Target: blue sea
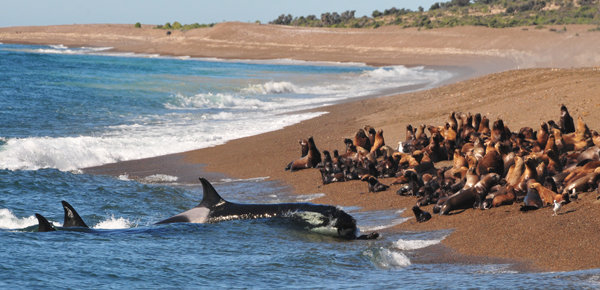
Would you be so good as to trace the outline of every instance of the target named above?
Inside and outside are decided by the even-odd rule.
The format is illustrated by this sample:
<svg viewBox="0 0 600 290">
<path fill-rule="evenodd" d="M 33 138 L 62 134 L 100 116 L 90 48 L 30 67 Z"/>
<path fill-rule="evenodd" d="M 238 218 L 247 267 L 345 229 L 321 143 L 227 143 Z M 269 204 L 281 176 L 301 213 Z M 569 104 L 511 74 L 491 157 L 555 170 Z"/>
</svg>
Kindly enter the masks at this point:
<svg viewBox="0 0 600 290">
<path fill-rule="evenodd" d="M 417 232 L 386 232 L 386 228 L 407 221 L 400 216 L 404 209 L 366 212 L 354 207 L 343 208 L 356 218 L 361 232 L 383 231 L 382 238 L 372 241 L 344 241 L 328 235 L 292 226 L 284 220 L 262 219 L 223 222 L 214 224 L 178 224 L 158 225 L 154 223 L 195 206 L 202 198 L 201 185 L 180 183 L 177 176 L 153 175 L 141 180 L 132 180 L 126 175 L 115 177 L 85 174 L 83 168 L 122 161 L 162 155 L 223 144 L 229 140 L 279 129 L 326 113 L 302 111 L 355 98 L 371 97 L 412 88 L 424 89 L 436 86 L 455 77 L 451 71 L 424 67 L 372 67 L 357 63 L 322 63 L 285 60 L 256 61 L 204 59 L 113 52 L 108 48 L 0 44 L 0 245 L 0 288 L 7 288 L 420 288 L 550 288 L 600 288 L 600 270 L 542 273 L 519 272 L 511 263 L 439 262 L 432 253 L 448 252 L 439 243 L 453 231 Z M 306 202 L 322 194 L 295 195 L 284 185 L 258 177 L 245 180 L 222 178 L 210 181 L 226 200 L 244 203 Z M 42 233 L 23 230 L 37 224 L 34 214 L 39 212 L 59 227 L 63 218 L 61 199 L 70 202 L 94 232 L 61 231 Z"/>
</svg>

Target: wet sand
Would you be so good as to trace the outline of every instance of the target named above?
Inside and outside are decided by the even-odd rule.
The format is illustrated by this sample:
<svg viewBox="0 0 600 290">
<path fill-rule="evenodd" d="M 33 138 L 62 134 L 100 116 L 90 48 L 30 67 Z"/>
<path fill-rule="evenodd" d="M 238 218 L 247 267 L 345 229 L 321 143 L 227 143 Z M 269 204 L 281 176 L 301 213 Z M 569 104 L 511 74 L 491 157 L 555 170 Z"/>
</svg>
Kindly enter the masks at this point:
<svg viewBox="0 0 600 290">
<path fill-rule="evenodd" d="M 368 193 L 366 183 L 355 181 L 322 185 L 319 170 L 311 169 L 291 173 L 283 170 L 287 163 L 300 156 L 298 139 L 313 136 L 320 150 L 344 149 L 343 138 L 353 136 L 357 129 L 369 125 L 383 130 L 386 143 L 393 146 L 404 139 L 406 124 L 442 125 L 451 111 L 481 113 L 493 121 L 500 117 L 513 132 L 526 125 L 538 129 L 540 122 L 559 118 L 559 106 L 564 103 L 573 117 L 582 116 L 591 129 L 600 130 L 600 68 L 600 55 L 595 52 L 600 43 L 600 33 L 588 32 L 586 26 L 568 26 L 567 32 L 560 33 L 530 28 L 493 29 L 466 27 L 420 31 L 392 27 L 374 30 L 296 28 L 236 23 L 226 23 L 212 28 L 186 32 L 175 32 L 168 38 L 162 30 L 147 28 L 138 30 L 122 25 L 106 25 L 6 28 L 0 29 L 0 42 L 63 44 L 69 46 L 110 46 L 119 51 L 243 59 L 291 58 L 305 60 L 365 62 L 372 64 L 437 65 L 457 67 L 465 71 L 455 83 L 428 90 L 352 101 L 313 110 L 329 113 L 277 131 L 232 141 L 224 145 L 167 156 L 119 163 L 85 170 L 93 173 L 117 175 L 144 176 L 160 173 L 183 177 L 182 182 L 196 180 L 199 171 L 226 175 L 237 178 L 267 177 L 288 184 L 292 191 L 299 194 L 326 193 L 325 197 L 314 202 L 348 206 L 359 206 L 366 210 L 411 208 L 416 198 L 398 196 L 394 186 L 388 191 L 376 194 Z M 517 204 L 483 211 L 469 210 L 448 216 L 435 216 L 428 222 L 421 224 L 412 219 L 391 230 L 416 230 L 455 229 L 442 243 L 460 254 L 515 260 L 532 265 L 533 269 L 554 271 L 600 268 L 600 249 L 593 243 L 600 238 L 600 205 L 596 200 L 597 192 L 582 194 L 580 199 L 563 207 L 562 213 L 553 218 L 550 207 L 522 214 Z M 525 67 L 534 67 L 530 69 L 508 70 Z"/>
</svg>

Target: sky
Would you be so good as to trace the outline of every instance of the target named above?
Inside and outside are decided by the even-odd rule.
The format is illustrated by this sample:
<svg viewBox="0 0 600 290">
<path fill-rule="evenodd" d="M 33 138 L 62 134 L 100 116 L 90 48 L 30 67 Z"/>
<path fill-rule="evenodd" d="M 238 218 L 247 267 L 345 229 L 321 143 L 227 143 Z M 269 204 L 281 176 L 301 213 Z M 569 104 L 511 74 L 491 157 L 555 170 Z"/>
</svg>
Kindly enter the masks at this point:
<svg viewBox="0 0 600 290">
<path fill-rule="evenodd" d="M 381 11 L 393 7 L 417 10 L 420 5 L 427 10 L 434 2 L 447 2 L 443 0 L 403 0 L 399 1 L 379 0 L 230 0 L 125 0 L 9 0 L 2 2 L 0 9 L 0 27 L 73 24 L 110 23 L 126 24 L 140 22 L 144 24 L 162 24 L 177 21 L 183 24 L 199 23 L 203 24 L 230 21 L 253 22 L 258 20 L 265 24 L 275 19 L 282 14 L 291 14 L 295 16 L 306 16 L 312 14 L 319 16 L 325 12 L 336 12 L 340 13 L 347 10 L 356 10 L 355 16 L 360 17 L 364 15 L 370 16 L 375 9 Z"/>
</svg>

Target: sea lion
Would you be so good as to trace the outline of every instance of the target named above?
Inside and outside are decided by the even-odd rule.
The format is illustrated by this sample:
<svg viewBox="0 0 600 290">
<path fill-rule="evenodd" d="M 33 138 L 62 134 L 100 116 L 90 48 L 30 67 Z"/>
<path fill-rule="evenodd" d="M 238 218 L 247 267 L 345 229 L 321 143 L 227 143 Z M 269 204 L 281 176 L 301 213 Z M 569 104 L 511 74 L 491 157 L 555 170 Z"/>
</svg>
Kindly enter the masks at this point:
<svg viewBox="0 0 600 290">
<path fill-rule="evenodd" d="M 490 136 L 491 132 L 490 128 L 489 127 L 489 120 L 486 116 L 482 116 L 482 118 L 478 128 L 477 132 L 483 135 L 485 135 Z"/>
<path fill-rule="evenodd" d="M 591 190 L 598 187 L 600 180 L 600 167 L 596 167 L 592 172 L 580 177 L 576 179 L 571 179 L 571 181 L 567 184 L 563 190 L 562 194 L 568 194 L 574 191 L 579 192 L 583 192 Z"/>
<path fill-rule="evenodd" d="M 461 209 L 466 209 L 476 207 L 480 207 L 481 202 L 491 187 L 496 184 L 500 181 L 500 175 L 496 173 L 491 173 L 486 175 L 474 186 L 470 188 L 461 190 L 451 196 L 446 200 L 442 206 L 440 211 L 440 215 L 445 215 L 449 213 L 454 210 Z"/>
<path fill-rule="evenodd" d="M 390 186 L 380 183 L 378 179 L 372 175 L 368 174 L 366 174 L 360 179 L 363 181 L 367 182 L 368 186 L 369 192 L 379 192 L 387 190 Z"/>
<path fill-rule="evenodd" d="M 504 205 L 508 205 L 513 204 L 516 199 L 516 196 L 513 187 L 509 187 L 508 189 L 507 187 L 506 193 L 502 194 L 495 195 L 492 201 L 492 207 L 498 207 Z"/>
<path fill-rule="evenodd" d="M 375 140 L 376 130 L 372 127 L 368 125 L 367 124 L 364 128 L 364 131 L 367 133 L 371 146 L 373 146 Z"/>
<path fill-rule="evenodd" d="M 289 163 L 285 169 L 286 170 L 294 171 L 309 168 L 315 168 L 321 161 L 321 154 L 315 145 L 313 137 L 309 137 L 307 142 L 308 144 L 308 152 L 305 156 L 295 160 Z"/>
<path fill-rule="evenodd" d="M 301 139 L 300 138 L 299 143 L 301 146 L 301 157 L 307 156 L 309 148 L 308 145 L 308 140 L 306 139 Z"/>
<path fill-rule="evenodd" d="M 544 205 L 550 205 L 558 198 L 562 200 L 562 196 L 543 186 L 539 183 L 538 182 L 534 182 L 529 185 L 529 187 L 535 188 L 542 201 Z M 561 197 L 556 197 L 559 196 Z"/>
<path fill-rule="evenodd" d="M 380 131 L 377 131 L 374 137 L 374 140 L 371 147 L 370 152 L 378 152 L 385 144 L 384 138 L 383 135 L 383 130 L 378 130 Z"/>
<path fill-rule="evenodd" d="M 416 219 L 418 223 L 429 221 L 427 220 L 431 219 L 431 215 L 429 212 L 421 210 L 419 206 L 415 205 L 416 206 L 413 206 L 412 210 L 414 214 Z"/>
<path fill-rule="evenodd" d="M 523 205 L 521 206 L 520 210 L 523 211 L 535 210 L 541 208 L 544 204 L 538 192 L 535 187 L 529 186 L 528 185 L 527 193 L 523 201 Z"/>
<path fill-rule="evenodd" d="M 370 150 L 371 146 L 370 140 L 363 129 L 359 129 L 356 133 L 354 137 L 353 142 L 354 146 L 356 146 L 358 151 L 358 147 L 363 148 L 368 151 Z"/>
<path fill-rule="evenodd" d="M 570 133 L 575 132 L 575 128 L 573 119 L 570 115 L 567 108 L 564 104 L 562 104 L 560 109 L 561 113 L 559 124 L 560 129 L 562 133 Z"/>
<path fill-rule="evenodd" d="M 503 174 L 504 172 L 504 163 L 500 154 L 491 142 L 486 145 L 486 153 L 480 161 L 477 166 L 477 175 L 483 175 L 494 172 L 494 173 Z"/>
</svg>

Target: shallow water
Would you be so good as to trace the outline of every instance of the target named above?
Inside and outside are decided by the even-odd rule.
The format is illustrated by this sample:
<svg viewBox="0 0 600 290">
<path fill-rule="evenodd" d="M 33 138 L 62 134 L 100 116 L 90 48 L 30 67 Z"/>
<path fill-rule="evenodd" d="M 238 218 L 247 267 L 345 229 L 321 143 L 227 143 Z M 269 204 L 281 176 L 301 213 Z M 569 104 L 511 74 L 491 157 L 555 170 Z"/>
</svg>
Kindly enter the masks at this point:
<svg viewBox="0 0 600 290">
<path fill-rule="evenodd" d="M 78 173 L 80 168 L 112 162 L 159 155 L 220 144 L 228 140 L 275 129 L 316 116 L 296 111 L 410 85 L 433 86 L 449 77 L 450 73 L 423 68 L 386 67 L 374 68 L 358 64 L 347 65 L 283 61 L 271 62 L 226 62 L 111 53 L 104 48 L 67 48 L 63 46 L 0 45 L 0 241 L 3 249 L 0 253 L 0 288 L 197 288 L 201 287 L 288 288 L 492 288 L 525 287 L 598 288 L 600 270 L 559 273 L 518 273 L 506 264 L 442 264 L 422 258 L 451 231 L 386 233 L 376 241 L 346 241 L 302 228 L 280 219 L 263 219 L 204 224 L 179 224 L 153 225 L 158 221 L 193 207 L 201 200 L 202 190 L 199 184 L 181 184 L 175 176 L 155 175 L 135 182 L 124 175 L 117 178 Z M 250 180 L 210 180 L 226 200 L 244 203 L 306 202 L 319 196 L 318 192 L 303 196 L 292 195 L 287 187 L 258 177 Z M 94 232 L 61 231 L 44 233 L 22 231 L 26 227 L 38 225 L 33 213 L 41 213 L 58 227 L 64 218 L 60 200 L 70 202 Z M 356 218 L 362 232 L 381 231 L 406 220 L 398 215 L 404 210 L 364 212 L 354 206 L 344 209 Z"/>
</svg>

